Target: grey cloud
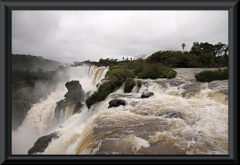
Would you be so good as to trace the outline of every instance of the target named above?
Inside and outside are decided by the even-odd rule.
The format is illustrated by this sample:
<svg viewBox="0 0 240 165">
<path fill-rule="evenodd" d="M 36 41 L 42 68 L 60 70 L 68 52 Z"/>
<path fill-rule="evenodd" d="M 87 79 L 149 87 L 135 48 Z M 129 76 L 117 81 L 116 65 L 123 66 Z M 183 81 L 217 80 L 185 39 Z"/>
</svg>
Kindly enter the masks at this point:
<svg viewBox="0 0 240 165">
<path fill-rule="evenodd" d="M 88 59 L 97 61 L 101 58 L 115 58 L 122 59 L 123 56 L 128 57 L 144 54 L 150 55 L 159 50 L 181 50 L 181 43 L 186 43 L 186 50 L 190 50 L 193 42 L 208 42 L 214 44 L 220 42 L 228 44 L 228 11 L 14 11 L 13 14 L 12 40 L 13 53 L 23 53 L 35 55 L 50 59 L 57 60 L 63 62 L 83 61 Z"/>
</svg>

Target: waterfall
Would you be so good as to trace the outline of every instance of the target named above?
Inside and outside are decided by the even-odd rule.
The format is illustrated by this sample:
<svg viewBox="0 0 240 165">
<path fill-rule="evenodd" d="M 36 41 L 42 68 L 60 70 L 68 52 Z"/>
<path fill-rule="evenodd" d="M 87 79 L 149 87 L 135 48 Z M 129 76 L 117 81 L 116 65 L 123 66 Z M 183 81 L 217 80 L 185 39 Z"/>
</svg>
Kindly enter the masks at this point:
<svg viewBox="0 0 240 165">
<path fill-rule="evenodd" d="M 148 79 L 142 80 L 142 88 L 135 86 L 131 93 L 124 93 L 123 86 L 109 95 L 106 99 L 93 105 L 88 110 L 85 105 L 81 112 L 76 114 L 72 115 L 73 107 L 67 107 L 66 113 L 62 115 L 63 121 L 58 125 L 54 125 L 54 105 L 59 99 L 63 98 L 64 91 L 57 91 L 49 96 L 46 100 L 34 105 L 28 113 L 23 125 L 15 132 L 13 132 L 14 136 L 29 127 L 32 132 L 34 139 L 27 144 L 25 148 L 31 148 L 38 137 L 55 132 L 59 132 L 60 137 L 52 141 L 44 151 L 36 154 L 78 154 L 96 154 L 113 155 L 117 154 L 160 155 L 176 154 L 179 155 L 208 155 L 217 154 L 224 155 L 228 154 L 228 80 L 205 83 L 196 82 L 192 77 L 188 78 L 185 72 L 183 77 L 180 73 L 175 79 L 160 79 L 152 80 Z M 85 75 L 79 77 L 81 83 L 83 88 L 96 89 L 95 85 L 100 82 L 104 78 L 108 68 L 100 68 L 92 66 L 85 68 L 73 68 L 71 71 L 84 69 Z M 108 108 L 109 101 L 118 98 L 126 101 L 126 105 L 112 108 Z M 21 136 L 15 136 L 19 138 L 13 139 L 13 150 L 15 154 L 19 152 L 14 145 L 18 145 L 17 140 L 21 141 Z M 147 91 L 153 92 L 155 94 L 148 98 L 141 98 L 142 93 Z M 20 154 L 26 154 L 26 150 Z M 75 77 L 80 76 L 76 73 Z"/>
<path fill-rule="evenodd" d="M 13 146 L 12 148 L 13 154 L 27 154 L 28 149 L 32 147 L 37 138 L 51 133 L 52 130 L 57 128 L 61 124 L 71 118 L 73 111 L 74 107 L 67 106 L 65 111 L 61 110 L 60 111 L 58 122 L 55 116 L 55 111 L 56 103 L 64 98 L 64 94 L 68 91 L 65 87 L 65 82 L 73 80 L 78 80 L 82 86 L 83 90 L 87 92 L 96 90 L 95 86 L 91 84 L 92 80 L 91 78 L 93 74 L 100 78 L 104 74 L 102 73 L 109 68 L 105 67 L 101 67 L 100 72 L 96 68 L 92 73 L 88 70 L 96 67 L 90 66 L 80 66 L 78 67 L 70 67 L 68 70 L 69 79 L 64 82 L 59 82 L 57 90 L 53 92 L 47 96 L 46 100 L 43 100 L 38 103 L 34 104 L 28 112 L 24 120 L 22 125 L 16 130 L 11 133 L 15 136 L 12 136 Z M 100 75 L 98 75 L 94 72 L 98 71 Z M 24 137 L 30 135 L 27 139 Z M 25 135 L 21 135 L 24 131 Z M 32 134 L 32 139 L 31 137 Z"/>
</svg>

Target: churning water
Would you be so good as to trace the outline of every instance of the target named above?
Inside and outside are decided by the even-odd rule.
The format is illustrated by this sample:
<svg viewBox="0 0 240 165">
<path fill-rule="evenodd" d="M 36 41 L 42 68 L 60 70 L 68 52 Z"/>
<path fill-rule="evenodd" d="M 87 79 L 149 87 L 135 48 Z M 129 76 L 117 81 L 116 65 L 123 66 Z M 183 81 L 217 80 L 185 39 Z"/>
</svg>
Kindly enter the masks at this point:
<svg viewBox="0 0 240 165">
<path fill-rule="evenodd" d="M 142 155 L 151 154 L 162 155 L 171 154 L 178 155 L 195 154 L 199 155 L 214 154 L 228 154 L 228 81 L 215 81 L 208 83 L 195 82 L 194 74 L 198 69 L 185 69 L 179 68 L 175 70 L 179 73 L 175 79 L 141 80 L 143 85 L 139 89 L 136 85 L 130 93 L 123 93 L 123 86 L 109 95 L 104 101 L 94 104 L 89 110 L 84 106 L 81 113 L 72 115 L 73 107 L 68 107 L 66 111 L 62 116 L 61 122 L 56 122 L 54 112 L 57 101 L 62 100 L 66 90 L 58 90 L 47 97 L 47 99 L 33 106 L 29 111 L 23 123 L 17 130 L 13 132 L 13 154 L 27 154 L 27 150 L 32 147 L 35 141 L 41 136 L 49 134 L 53 132 L 58 132 L 60 137 L 52 141 L 45 150 L 44 152 L 35 154 L 102 154 L 106 155 L 121 154 L 138 154 Z M 85 92 L 96 90 L 96 84 L 100 82 L 104 77 L 108 68 L 86 67 L 79 67 L 77 68 L 72 68 L 73 78 L 79 80 Z M 112 108 L 108 108 L 109 101 L 116 98 L 121 99 L 126 101 L 126 105 Z M 141 98 L 141 94 L 147 91 L 154 92 L 154 95 L 148 98 Z"/>
</svg>

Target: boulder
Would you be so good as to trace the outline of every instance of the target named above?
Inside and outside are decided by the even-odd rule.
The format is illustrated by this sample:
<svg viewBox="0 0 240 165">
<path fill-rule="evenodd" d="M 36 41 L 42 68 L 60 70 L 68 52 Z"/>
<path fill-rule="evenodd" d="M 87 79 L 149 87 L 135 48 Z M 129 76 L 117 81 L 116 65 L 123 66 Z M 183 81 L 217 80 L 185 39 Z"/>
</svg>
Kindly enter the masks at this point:
<svg viewBox="0 0 240 165">
<path fill-rule="evenodd" d="M 142 98 L 147 98 L 155 94 L 152 92 L 146 92 L 142 94 L 141 97 Z"/>
<path fill-rule="evenodd" d="M 37 152 L 44 152 L 45 150 L 48 146 L 50 142 L 54 139 L 60 138 L 59 137 L 59 136 L 57 132 L 55 132 L 48 135 L 44 136 L 43 136 L 39 138 L 38 139 L 34 144 L 34 146 L 28 150 L 28 155 L 32 155 L 36 153 Z"/>
<path fill-rule="evenodd" d="M 126 101 L 124 100 L 119 99 L 116 99 L 109 101 L 109 107 L 107 108 L 116 107 L 117 107 L 121 105 L 125 106 L 126 105 Z"/>
<path fill-rule="evenodd" d="M 68 92 L 63 96 L 66 97 L 65 102 L 66 100 L 66 104 L 71 105 L 71 104 L 75 104 L 80 101 L 81 102 L 83 102 L 85 99 L 85 93 L 83 89 L 82 88 L 81 84 L 76 80 L 72 80 L 74 81 L 67 82 L 65 85 L 68 90 Z"/>
</svg>

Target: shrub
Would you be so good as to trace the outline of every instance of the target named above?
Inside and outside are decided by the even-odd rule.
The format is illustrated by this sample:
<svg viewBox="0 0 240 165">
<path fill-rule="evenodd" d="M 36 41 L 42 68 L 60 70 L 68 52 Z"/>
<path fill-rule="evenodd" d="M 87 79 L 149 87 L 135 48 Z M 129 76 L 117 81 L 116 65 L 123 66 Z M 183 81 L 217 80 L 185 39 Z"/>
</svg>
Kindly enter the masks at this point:
<svg viewBox="0 0 240 165">
<path fill-rule="evenodd" d="M 135 86 L 135 82 L 133 78 L 128 77 L 125 82 L 124 85 L 124 92 L 127 93 L 131 92 L 134 86 Z"/>
<path fill-rule="evenodd" d="M 92 95 L 87 98 L 85 102 L 86 102 L 87 107 L 90 108 L 91 106 L 92 105 L 100 101 L 103 101 L 114 89 L 114 88 L 111 84 L 107 83 L 102 83 L 104 84 L 99 85 L 98 90 L 93 93 Z"/>
<path fill-rule="evenodd" d="M 223 80 L 228 79 L 228 69 L 219 69 L 214 71 L 210 70 L 206 70 L 196 74 L 195 77 L 197 81 L 204 82 L 209 82 L 215 80 Z"/>
<path fill-rule="evenodd" d="M 139 89 L 142 85 L 142 81 L 138 80 L 137 82 L 137 86 Z"/>
<path fill-rule="evenodd" d="M 114 87 L 115 88 L 120 87 L 127 78 L 128 77 L 132 77 L 133 79 L 134 75 L 134 74 L 130 69 L 126 68 L 118 67 L 116 68 L 110 68 L 109 72 L 108 73 L 107 78 L 109 81 Z"/>
<path fill-rule="evenodd" d="M 175 70 L 171 69 L 166 69 L 168 70 L 164 71 L 163 76 L 165 78 L 174 78 L 177 74 L 177 72 Z"/>
<path fill-rule="evenodd" d="M 146 64 L 143 70 L 143 71 L 138 74 L 138 78 L 146 78 L 144 79 L 148 78 L 152 79 L 163 78 L 174 78 L 176 76 L 177 72 L 170 68 L 166 67 L 165 68 L 162 64 L 156 63 L 149 63 L 147 64 Z"/>
</svg>

